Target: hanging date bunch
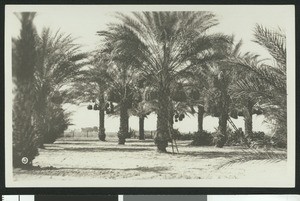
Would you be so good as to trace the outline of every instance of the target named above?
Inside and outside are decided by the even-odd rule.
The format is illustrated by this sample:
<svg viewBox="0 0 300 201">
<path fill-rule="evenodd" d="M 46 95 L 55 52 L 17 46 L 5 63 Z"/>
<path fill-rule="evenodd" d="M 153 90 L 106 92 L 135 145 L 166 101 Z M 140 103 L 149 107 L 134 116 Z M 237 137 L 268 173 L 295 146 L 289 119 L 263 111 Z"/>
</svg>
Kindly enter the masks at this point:
<svg viewBox="0 0 300 201">
<path fill-rule="evenodd" d="M 114 106 L 113 102 L 107 102 L 105 106 L 105 108 L 106 114 L 110 114 L 114 113 Z"/>
<path fill-rule="evenodd" d="M 100 108 L 100 106 L 96 103 L 93 105 L 89 104 L 87 107 L 88 110 L 99 110 Z"/>
<path fill-rule="evenodd" d="M 100 106 L 99 105 L 95 103 L 93 107 L 94 110 L 100 110 Z"/>
<path fill-rule="evenodd" d="M 92 109 L 96 110 L 100 110 L 99 109 L 98 103 L 97 105 L 95 99 L 92 100 L 92 101 L 94 104 L 95 105 L 89 104 L 87 107 L 88 110 L 94 110 Z"/>
<path fill-rule="evenodd" d="M 88 111 L 89 110 L 92 110 L 93 108 L 93 104 L 92 106 L 91 104 L 87 106 Z"/>
<path fill-rule="evenodd" d="M 175 122 L 181 121 L 185 118 L 185 114 L 184 113 L 180 113 L 176 112 L 174 115 Z"/>
</svg>

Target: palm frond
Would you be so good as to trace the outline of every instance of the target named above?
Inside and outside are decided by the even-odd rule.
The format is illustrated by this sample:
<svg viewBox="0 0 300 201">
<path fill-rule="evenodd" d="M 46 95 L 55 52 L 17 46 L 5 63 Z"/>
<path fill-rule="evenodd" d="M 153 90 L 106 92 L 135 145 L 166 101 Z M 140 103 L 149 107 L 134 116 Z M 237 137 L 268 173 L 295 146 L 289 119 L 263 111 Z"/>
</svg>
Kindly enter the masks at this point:
<svg viewBox="0 0 300 201">
<path fill-rule="evenodd" d="M 279 67 L 284 69 L 285 72 L 286 68 L 286 39 L 285 35 L 277 31 L 274 31 L 266 28 L 260 25 L 256 25 L 254 32 L 255 36 L 255 40 L 254 41 L 266 48 L 271 55 L 277 62 Z"/>
</svg>

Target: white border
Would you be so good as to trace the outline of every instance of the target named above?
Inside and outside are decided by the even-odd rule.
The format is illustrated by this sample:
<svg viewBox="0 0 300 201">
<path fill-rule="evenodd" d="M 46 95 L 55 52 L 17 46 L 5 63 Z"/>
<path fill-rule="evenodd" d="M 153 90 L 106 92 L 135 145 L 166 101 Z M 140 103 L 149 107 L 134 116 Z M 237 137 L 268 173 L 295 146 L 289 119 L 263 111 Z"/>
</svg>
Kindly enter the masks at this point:
<svg viewBox="0 0 300 201">
<path fill-rule="evenodd" d="M 286 31 L 287 37 L 287 65 L 289 69 L 287 73 L 288 111 L 288 175 L 285 181 L 272 180 L 264 181 L 257 181 L 257 178 L 252 180 L 243 181 L 239 180 L 214 180 L 129 180 L 113 180 L 81 181 L 80 183 L 64 181 L 58 182 L 53 181 L 52 183 L 38 182 L 33 183 L 29 182 L 13 182 L 12 163 L 12 105 L 11 60 L 11 48 L 12 50 L 10 27 L 8 15 L 9 12 L 28 11 L 45 11 L 50 9 L 65 9 L 63 5 L 15 5 L 11 6 L 6 4 L 5 11 L 6 16 L 5 21 L 5 147 L 6 153 L 5 157 L 6 187 L 294 187 L 295 185 L 295 8 L 291 5 L 283 5 L 291 9 L 290 16 L 291 20 Z M 227 8 L 225 7 L 239 6 L 241 5 L 164 5 L 145 5 L 141 6 L 133 5 L 102 5 L 101 9 L 108 11 L 159 10 L 187 10 L 192 11 L 201 9 L 202 10 L 207 10 L 218 7 Z M 87 7 L 87 5 L 70 5 L 67 7 L 80 9 L 83 6 Z M 99 6 L 93 5 L 88 7 L 91 9 L 99 9 Z M 257 6 L 261 8 L 261 5 L 245 5 L 253 7 Z"/>
</svg>

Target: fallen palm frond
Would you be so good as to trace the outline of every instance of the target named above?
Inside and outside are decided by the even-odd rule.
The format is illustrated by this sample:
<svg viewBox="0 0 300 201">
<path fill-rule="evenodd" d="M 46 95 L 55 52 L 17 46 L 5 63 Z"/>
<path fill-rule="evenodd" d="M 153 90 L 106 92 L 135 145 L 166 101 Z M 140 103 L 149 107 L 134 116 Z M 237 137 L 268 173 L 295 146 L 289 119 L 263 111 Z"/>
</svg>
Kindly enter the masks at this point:
<svg viewBox="0 0 300 201">
<path fill-rule="evenodd" d="M 274 163 L 282 161 L 287 159 L 287 154 L 286 152 L 282 153 L 279 153 L 269 149 L 262 150 L 253 148 L 248 148 L 250 149 L 242 149 L 243 155 L 235 158 L 220 165 L 217 169 L 219 169 L 230 166 L 237 163 L 243 163 L 251 161 L 260 161 L 266 163 Z"/>
</svg>

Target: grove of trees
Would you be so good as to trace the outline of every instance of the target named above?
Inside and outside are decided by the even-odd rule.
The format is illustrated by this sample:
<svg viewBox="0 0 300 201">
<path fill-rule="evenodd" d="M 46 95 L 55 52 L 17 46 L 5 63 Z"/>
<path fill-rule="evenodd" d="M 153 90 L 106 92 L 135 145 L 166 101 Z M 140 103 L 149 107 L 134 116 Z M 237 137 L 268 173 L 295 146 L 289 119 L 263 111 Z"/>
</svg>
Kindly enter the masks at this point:
<svg viewBox="0 0 300 201">
<path fill-rule="evenodd" d="M 287 133 L 286 78 L 286 37 L 280 30 L 272 30 L 260 25 L 254 26 L 254 42 L 266 49 L 273 58 L 272 65 L 254 52 L 241 53 L 242 41 L 233 36 L 220 33 L 211 33 L 211 28 L 218 25 L 218 21 L 214 13 L 206 11 L 192 12 L 134 12 L 129 15 L 117 13 L 118 22 L 108 24 L 106 30 L 99 30 L 97 33 L 101 41 L 98 49 L 88 53 L 82 53 L 72 36 L 45 28 L 39 35 L 34 25 L 35 13 L 27 12 L 16 14 L 22 24 L 19 37 L 13 39 L 13 81 L 15 85 L 13 108 L 13 167 L 23 167 L 22 158 L 27 156 L 30 165 L 44 143 L 53 143 L 67 128 L 70 123 L 70 114 L 63 109 L 63 103 L 84 103 L 92 101 L 94 105 L 89 105 L 88 109 L 99 110 L 99 140 L 105 141 L 105 115 L 118 115 L 120 119 L 118 135 L 118 144 L 125 144 L 129 133 L 129 119 L 131 115 L 139 117 L 139 139 L 144 140 L 144 121 L 151 112 L 157 114 L 157 127 L 154 142 L 159 152 L 167 152 L 168 143 L 177 136 L 173 124 L 182 120 L 188 115 L 197 115 L 198 123 L 198 131 L 194 133 L 193 145 L 198 145 L 205 141 L 207 133 L 203 128 L 203 118 L 208 115 L 218 117 L 218 129 L 214 141 L 214 146 L 223 147 L 228 140 L 228 121 L 239 116 L 244 116 L 245 127 L 244 140 L 253 135 L 252 116 L 263 114 L 270 122 L 274 123 L 272 140 L 281 146 L 286 146 Z"/>
</svg>

